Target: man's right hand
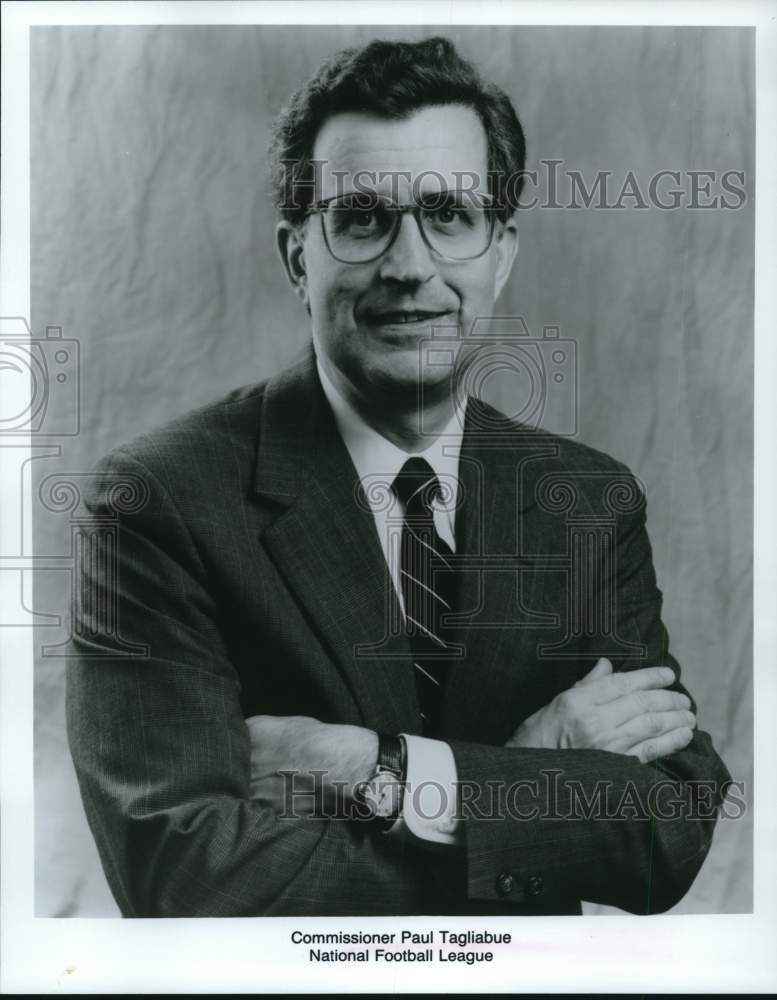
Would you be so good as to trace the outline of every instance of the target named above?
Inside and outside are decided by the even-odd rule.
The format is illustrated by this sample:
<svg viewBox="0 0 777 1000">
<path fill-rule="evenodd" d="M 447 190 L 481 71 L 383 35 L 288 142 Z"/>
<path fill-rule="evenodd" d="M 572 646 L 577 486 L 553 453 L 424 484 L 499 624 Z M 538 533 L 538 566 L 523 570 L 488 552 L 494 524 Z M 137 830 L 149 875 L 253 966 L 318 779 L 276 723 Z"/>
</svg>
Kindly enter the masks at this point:
<svg viewBox="0 0 777 1000">
<path fill-rule="evenodd" d="M 690 709 L 691 702 L 685 694 L 664 690 L 676 680 L 673 671 L 666 667 L 653 667 L 624 672 L 613 673 L 610 661 L 602 657 L 588 674 L 522 723 L 505 745 L 509 747 L 600 749 L 637 756 L 644 764 L 683 749 L 691 741 L 696 720 Z"/>
</svg>

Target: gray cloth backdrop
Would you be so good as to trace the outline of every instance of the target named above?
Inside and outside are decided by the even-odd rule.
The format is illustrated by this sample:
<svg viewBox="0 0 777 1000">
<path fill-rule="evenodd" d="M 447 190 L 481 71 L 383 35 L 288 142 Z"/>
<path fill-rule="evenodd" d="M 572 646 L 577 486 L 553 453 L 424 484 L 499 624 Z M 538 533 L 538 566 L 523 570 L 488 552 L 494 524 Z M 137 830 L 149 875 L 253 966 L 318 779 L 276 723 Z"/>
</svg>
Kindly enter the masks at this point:
<svg viewBox="0 0 777 1000">
<path fill-rule="evenodd" d="M 244 383 L 271 376 L 300 350 L 308 337 L 307 316 L 286 286 L 274 249 L 274 218 L 265 165 L 269 119 L 326 54 L 377 36 L 414 39 L 445 33 L 512 95 L 528 135 L 530 169 L 546 159 L 564 160 L 559 170 L 579 170 L 590 185 L 597 170 L 611 171 L 614 201 L 630 169 L 646 197 L 650 177 L 660 170 L 745 170 L 748 199 L 740 209 L 534 209 L 519 213 L 521 252 L 498 312 L 523 317 L 533 336 L 550 324 L 578 343 L 580 439 L 625 461 L 647 485 L 649 528 L 673 648 L 698 703 L 700 726 L 710 732 L 733 777 L 750 787 L 752 773 L 751 586 L 754 41 L 751 29 L 578 28 L 130 27 L 32 28 L 31 36 L 32 325 L 36 335 L 53 325 L 81 344 L 80 434 L 59 439 L 60 456 L 33 461 L 35 486 L 52 473 L 84 472 L 110 447 Z M 64 660 L 39 656 L 35 673 L 37 915 L 116 915 L 81 808 L 64 729 Z M 707 864 L 677 912 L 743 912 L 752 908 L 752 825 L 747 816 L 720 822 Z M 36 629 L 36 649 L 66 636 L 69 573 L 50 569 L 35 574 L 35 608 L 62 616 L 62 626 Z M 69 514 L 36 501 L 34 528 L 38 555 L 68 554 Z M 53 383 L 49 405 L 56 421 L 71 422 L 77 404 Z M 495 403 L 515 413 L 509 387 L 491 386 Z M 555 430 L 552 406 L 544 423 Z"/>
</svg>

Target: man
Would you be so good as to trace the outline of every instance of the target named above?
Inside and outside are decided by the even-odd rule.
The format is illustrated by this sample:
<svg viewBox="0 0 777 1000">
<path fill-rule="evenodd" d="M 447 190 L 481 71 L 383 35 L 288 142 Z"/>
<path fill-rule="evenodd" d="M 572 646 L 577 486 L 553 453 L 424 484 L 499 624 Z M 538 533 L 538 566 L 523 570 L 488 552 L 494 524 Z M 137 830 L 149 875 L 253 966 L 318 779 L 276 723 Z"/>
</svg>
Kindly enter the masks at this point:
<svg viewBox="0 0 777 1000">
<path fill-rule="evenodd" d="M 645 500 L 625 466 L 587 447 L 511 421 L 466 392 L 484 342 L 473 334 L 508 278 L 518 248 L 514 210 L 524 158 L 523 132 L 507 97 L 481 80 L 444 39 L 413 44 L 380 42 L 336 56 L 292 99 L 275 129 L 274 162 L 279 204 L 278 247 L 287 275 L 310 317 L 313 350 L 287 373 L 227 397 L 111 454 L 100 464 L 90 506 L 96 525 L 119 518 L 115 556 L 96 529 L 89 538 L 68 687 L 68 732 L 83 799 L 111 889 L 126 916 L 579 913 L 584 898 L 644 914 L 670 908 L 686 893 L 706 855 L 728 775 L 696 717 L 668 647 L 645 526 Z M 126 484 L 137 487 L 139 503 L 126 502 Z M 712 791 L 705 810 L 699 784 Z"/>
</svg>

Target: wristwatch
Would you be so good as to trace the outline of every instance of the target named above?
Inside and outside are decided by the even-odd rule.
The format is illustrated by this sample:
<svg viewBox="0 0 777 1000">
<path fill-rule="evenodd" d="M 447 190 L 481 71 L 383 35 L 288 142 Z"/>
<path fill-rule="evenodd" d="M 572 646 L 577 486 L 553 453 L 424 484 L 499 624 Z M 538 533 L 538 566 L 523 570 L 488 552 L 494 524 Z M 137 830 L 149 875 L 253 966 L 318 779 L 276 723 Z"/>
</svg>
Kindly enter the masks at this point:
<svg viewBox="0 0 777 1000">
<path fill-rule="evenodd" d="M 386 830 L 391 827 L 401 813 L 406 774 L 406 744 L 401 736 L 378 734 L 378 755 L 375 770 L 367 780 L 357 787 L 355 794 L 356 799 L 369 810 L 369 819 L 379 828 Z"/>
</svg>

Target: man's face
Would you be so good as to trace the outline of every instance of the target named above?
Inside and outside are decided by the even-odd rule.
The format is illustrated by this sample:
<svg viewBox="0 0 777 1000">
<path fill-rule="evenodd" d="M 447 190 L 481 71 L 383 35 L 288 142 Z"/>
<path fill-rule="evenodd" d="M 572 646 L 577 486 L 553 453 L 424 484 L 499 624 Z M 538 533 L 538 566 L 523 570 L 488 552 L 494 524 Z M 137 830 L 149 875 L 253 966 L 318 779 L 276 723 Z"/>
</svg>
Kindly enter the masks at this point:
<svg viewBox="0 0 777 1000">
<path fill-rule="evenodd" d="M 415 393 L 420 379 L 427 389 L 450 387 L 450 368 L 425 365 L 421 343 L 432 335 L 433 327 L 456 326 L 466 338 L 476 317 L 492 315 L 495 299 L 509 272 L 516 251 L 516 224 L 497 225 L 488 251 L 475 259 L 451 261 L 440 257 L 425 243 L 413 214 L 404 213 L 394 244 L 375 260 L 365 263 L 341 263 L 328 250 L 319 214 L 308 218 L 301 233 L 281 242 L 289 273 L 309 308 L 316 351 L 326 370 L 341 385 L 344 378 L 353 393 L 368 398 L 376 393 Z M 439 193 L 441 188 L 487 192 L 487 139 L 477 113 L 467 106 L 426 106 L 404 120 L 394 121 L 359 113 L 343 113 L 327 119 L 317 137 L 313 155 L 322 165 L 317 201 L 368 187 L 405 205 Z"/>
</svg>

